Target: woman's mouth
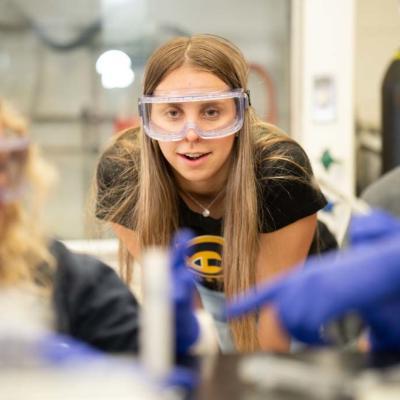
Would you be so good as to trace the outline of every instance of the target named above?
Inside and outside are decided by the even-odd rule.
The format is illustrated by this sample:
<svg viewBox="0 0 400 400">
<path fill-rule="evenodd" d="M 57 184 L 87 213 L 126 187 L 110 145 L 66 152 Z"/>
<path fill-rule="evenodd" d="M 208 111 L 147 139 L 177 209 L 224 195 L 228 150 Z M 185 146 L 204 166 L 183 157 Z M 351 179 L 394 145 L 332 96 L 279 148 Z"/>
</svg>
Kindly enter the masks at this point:
<svg viewBox="0 0 400 400">
<path fill-rule="evenodd" d="M 184 165 L 191 168 L 199 168 L 205 165 L 207 162 L 212 152 L 187 152 L 183 153 L 178 153 L 179 158 L 182 160 Z"/>
<path fill-rule="evenodd" d="M 180 153 L 179 155 L 190 161 L 194 161 L 199 160 L 205 157 L 211 153 L 207 152 L 209 153 L 191 152 L 187 152 L 189 153 Z"/>
</svg>

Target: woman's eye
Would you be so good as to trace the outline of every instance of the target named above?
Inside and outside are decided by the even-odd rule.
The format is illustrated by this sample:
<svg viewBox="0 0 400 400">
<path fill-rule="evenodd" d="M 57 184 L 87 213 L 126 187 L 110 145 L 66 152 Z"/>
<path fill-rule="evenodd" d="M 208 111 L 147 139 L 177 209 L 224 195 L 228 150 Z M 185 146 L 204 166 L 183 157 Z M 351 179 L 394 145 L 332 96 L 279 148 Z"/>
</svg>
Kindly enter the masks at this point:
<svg viewBox="0 0 400 400">
<path fill-rule="evenodd" d="M 176 109 L 171 109 L 166 111 L 166 116 L 172 119 L 175 119 L 179 117 L 180 115 L 180 111 Z"/>
<path fill-rule="evenodd" d="M 219 110 L 215 108 L 209 108 L 204 111 L 204 115 L 208 118 L 217 118 L 220 114 Z"/>
</svg>

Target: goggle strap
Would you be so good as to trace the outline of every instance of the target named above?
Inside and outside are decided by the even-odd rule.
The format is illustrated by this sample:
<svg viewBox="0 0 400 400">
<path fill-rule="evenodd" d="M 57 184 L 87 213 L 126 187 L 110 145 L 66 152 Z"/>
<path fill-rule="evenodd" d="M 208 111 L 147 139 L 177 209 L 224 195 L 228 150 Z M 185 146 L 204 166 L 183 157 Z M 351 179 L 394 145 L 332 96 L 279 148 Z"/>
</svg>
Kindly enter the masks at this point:
<svg viewBox="0 0 400 400">
<path fill-rule="evenodd" d="M 197 101 L 221 100 L 225 99 L 238 98 L 243 97 L 243 89 L 231 89 L 233 90 L 222 92 L 214 92 L 194 94 L 186 94 L 178 95 L 174 94 L 166 95 L 155 96 L 151 95 L 144 95 L 139 98 L 139 102 L 143 104 L 154 103 L 164 103 L 175 102 L 181 103 Z"/>
<path fill-rule="evenodd" d="M 250 107 L 248 106 L 252 106 L 251 105 L 250 90 L 248 89 L 245 91 L 246 95 L 246 101 L 245 108 Z"/>
<path fill-rule="evenodd" d="M 27 149 L 30 143 L 29 139 L 25 137 L 16 137 L 10 138 L 6 137 L 4 138 L 0 138 L 0 151 L 3 152 L 18 151 Z"/>
</svg>

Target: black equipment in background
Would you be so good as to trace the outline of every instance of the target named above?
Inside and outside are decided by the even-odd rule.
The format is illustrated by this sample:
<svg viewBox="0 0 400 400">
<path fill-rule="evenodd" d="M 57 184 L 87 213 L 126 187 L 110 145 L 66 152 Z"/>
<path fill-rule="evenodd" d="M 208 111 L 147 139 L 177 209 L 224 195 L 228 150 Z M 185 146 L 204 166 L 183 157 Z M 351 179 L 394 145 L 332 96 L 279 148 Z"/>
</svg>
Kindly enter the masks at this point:
<svg viewBox="0 0 400 400">
<path fill-rule="evenodd" d="M 386 72 L 383 80 L 381 96 L 382 101 L 381 105 L 382 109 L 382 175 L 400 164 L 400 50 L 398 50 L 393 59 Z"/>
</svg>

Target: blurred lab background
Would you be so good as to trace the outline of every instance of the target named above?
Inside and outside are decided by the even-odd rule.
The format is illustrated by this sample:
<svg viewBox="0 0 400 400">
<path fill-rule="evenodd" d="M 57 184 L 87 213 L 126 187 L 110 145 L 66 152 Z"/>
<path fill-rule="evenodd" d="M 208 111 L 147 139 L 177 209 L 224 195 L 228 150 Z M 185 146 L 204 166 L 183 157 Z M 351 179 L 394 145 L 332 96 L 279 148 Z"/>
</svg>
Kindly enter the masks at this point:
<svg viewBox="0 0 400 400">
<path fill-rule="evenodd" d="M 90 239 L 97 235 L 90 228 L 86 216 L 88 196 L 98 156 L 109 140 L 117 131 L 138 123 L 137 104 L 145 62 L 154 49 L 173 36 L 206 33 L 218 34 L 231 40 L 242 49 L 250 65 L 250 86 L 252 102 L 259 114 L 269 121 L 280 126 L 302 144 L 308 153 L 317 175 L 321 171 L 345 194 L 356 195 L 382 174 L 382 126 L 381 93 L 382 83 L 390 63 L 400 47 L 400 16 L 398 0 L 209 0 L 67 0 L 0 0 L 0 96 L 9 100 L 30 119 L 33 139 L 40 144 L 47 159 L 55 165 L 59 173 L 59 182 L 48 206 L 47 218 L 49 226 L 62 240 Z"/>
</svg>

